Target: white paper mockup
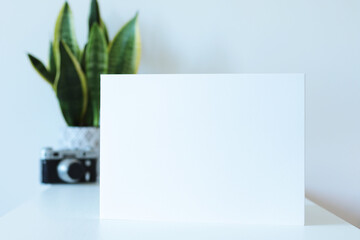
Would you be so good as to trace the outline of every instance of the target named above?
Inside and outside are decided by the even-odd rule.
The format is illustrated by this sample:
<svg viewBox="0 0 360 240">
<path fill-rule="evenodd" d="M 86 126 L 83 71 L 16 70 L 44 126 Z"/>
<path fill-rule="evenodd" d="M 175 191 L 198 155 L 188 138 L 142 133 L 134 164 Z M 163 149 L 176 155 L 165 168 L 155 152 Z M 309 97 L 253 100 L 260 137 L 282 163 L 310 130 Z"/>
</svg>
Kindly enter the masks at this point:
<svg viewBox="0 0 360 240">
<path fill-rule="evenodd" d="M 304 82 L 304 74 L 206 74 L 204 75 L 101 75 L 101 82 L 100 218 L 106 219 L 193 222 L 205 222 L 284 225 L 304 225 L 304 133 L 305 129 Z"/>
</svg>

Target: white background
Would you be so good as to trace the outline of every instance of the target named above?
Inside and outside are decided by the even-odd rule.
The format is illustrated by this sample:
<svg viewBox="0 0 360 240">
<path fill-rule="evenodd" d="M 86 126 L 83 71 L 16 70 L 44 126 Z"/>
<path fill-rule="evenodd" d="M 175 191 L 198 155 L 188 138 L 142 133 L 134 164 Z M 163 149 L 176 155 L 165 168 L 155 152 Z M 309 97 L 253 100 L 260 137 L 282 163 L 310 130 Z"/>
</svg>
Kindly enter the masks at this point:
<svg viewBox="0 0 360 240">
<path fill-rule="evenodd" d="M 143 55 L 140 73 L 257 73 L 302 72 L 307 73 L 307 137 L 306 190 L 307 196 L 360 227 L 360 143 L 360 27 L 360 2 L 355 0 L 295 0 L 291 1 L 285 0 L 221 0 L 185 0 L 179 1 L 157 0 L 100 0 L 102 14 L 112 38 L 123 23 L 140 10 L 140 20 L 143 45 Z M 1 167 L 0 182 L 0 214 L 24 200 L 39 190 L 38 152 L 42 146 L 55 145 L 61 128 L 65 126 L 53 94 L 50 89 L 31 68 L 25 54 L 28 50 L 43 59 L 47 56 L 49 41 L 53 34 L 55 19 L 63 1 L 59 0 L 2 1 L 0 12 L 0 59 L 1 81 L 0 107 L 1 111 L 0 124 Z M 80 44 L 84 44 L 87 34 L 87 20 L 89 1 L 70 1 L 74 13 L 77 34 Z"/>
</svg>

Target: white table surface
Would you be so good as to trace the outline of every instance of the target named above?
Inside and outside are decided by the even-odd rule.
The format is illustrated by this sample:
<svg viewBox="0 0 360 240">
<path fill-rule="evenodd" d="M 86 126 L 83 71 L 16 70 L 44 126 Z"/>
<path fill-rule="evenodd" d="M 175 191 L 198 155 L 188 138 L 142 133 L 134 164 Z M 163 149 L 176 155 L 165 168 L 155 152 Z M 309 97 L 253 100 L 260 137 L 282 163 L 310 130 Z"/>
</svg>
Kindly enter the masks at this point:
<svg viewBox="0 0 360 240">
<path fill-rule="evenodd" d="M 58 185 L 50 187 L 36 197 L 21 205 L 0 218 L 0 240 L 21 239 L 47 240 L 62 239 L 104 239 L 109 240 L 114 239 L 118 240 L 137 239 L 175 240 L 180 239 L 189 240 L 194 239 L 198 240 L 205 239 L 247 239 L 268 239 L 285 240 L 304 239 L 329 240 L 333 239 L 360 240 L 360 230 L 311 202 L 307 201 L 305 209 L 305 226 L 257 226 L 214 224 L 147 222 L 112 220 L 99 220 L 98 214 L 99 210 L 99 185 Z"/>
</svg>

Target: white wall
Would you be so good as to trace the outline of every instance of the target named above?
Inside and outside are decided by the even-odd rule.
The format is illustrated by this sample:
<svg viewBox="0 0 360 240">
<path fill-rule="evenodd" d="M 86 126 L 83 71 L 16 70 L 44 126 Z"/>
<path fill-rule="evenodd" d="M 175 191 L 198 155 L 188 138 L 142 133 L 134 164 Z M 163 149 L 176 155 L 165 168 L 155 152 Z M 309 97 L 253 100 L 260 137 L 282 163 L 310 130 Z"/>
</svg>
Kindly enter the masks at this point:
<svg viewBox="0 0 360 240">
<path fill-rule="evenodd" d="M 360 123 L 360 13 L 360 2 L 355 0 L 273 0 L 236 0 L 185 0 L 179 1 L 155 0 L 134 0 L 128 1 L 100 0 L 102 14 L 112 37 L 123 23 L 139 9 L 143 44 L 142 73 L 252 73 L 303 72 L 307 74 L 307 129 L 306 194 L 310 198 L 351 222 L 360 226 Z M 38 153 L 42 146 L 55 144 L 59 130 L 64 124 L 54 97 L 50 89 L 35 73 L 26 59 L 25 52 L 30 51 L 42 58 L 46 58 L 49 40 L 52 35 L 55 19 L 63 0 L 37 0 L 29 1 L 12 0 L 3 4 L 0 10 L 0 41 L 2 84 L 0 99 L 2 114 L 0 120 L 0 139 L 3 171 L 0 177 L 0 214 L 39 190 Z M 87 34 L 88 1 L 71 0 L 70 4 L 74 12 L 79 43 L 84 44 Z"/>
</svg>

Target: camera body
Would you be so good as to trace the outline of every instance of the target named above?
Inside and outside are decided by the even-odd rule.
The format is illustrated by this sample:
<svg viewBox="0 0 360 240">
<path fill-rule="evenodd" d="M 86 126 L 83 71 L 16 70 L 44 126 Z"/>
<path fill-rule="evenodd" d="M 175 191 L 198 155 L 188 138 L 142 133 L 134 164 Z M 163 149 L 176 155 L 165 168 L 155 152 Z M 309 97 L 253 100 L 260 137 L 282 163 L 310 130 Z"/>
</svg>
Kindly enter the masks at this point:
<svg viewBox="0 0 360 240">
<path fill-rule="evenodd" d="M 62 150 L 56 151 L 51 148 L 44 148 L 41 152 L 41 158 L 40 156 L 41 163 L 42 183 L 49 183 L 53 184 L 60 183 L 89 183 L 97 181 L 97 162 L 98 156 L 97 152 L 89 150 L 82 150 L 78 149 L 72 150 Z"/>
</svg>

